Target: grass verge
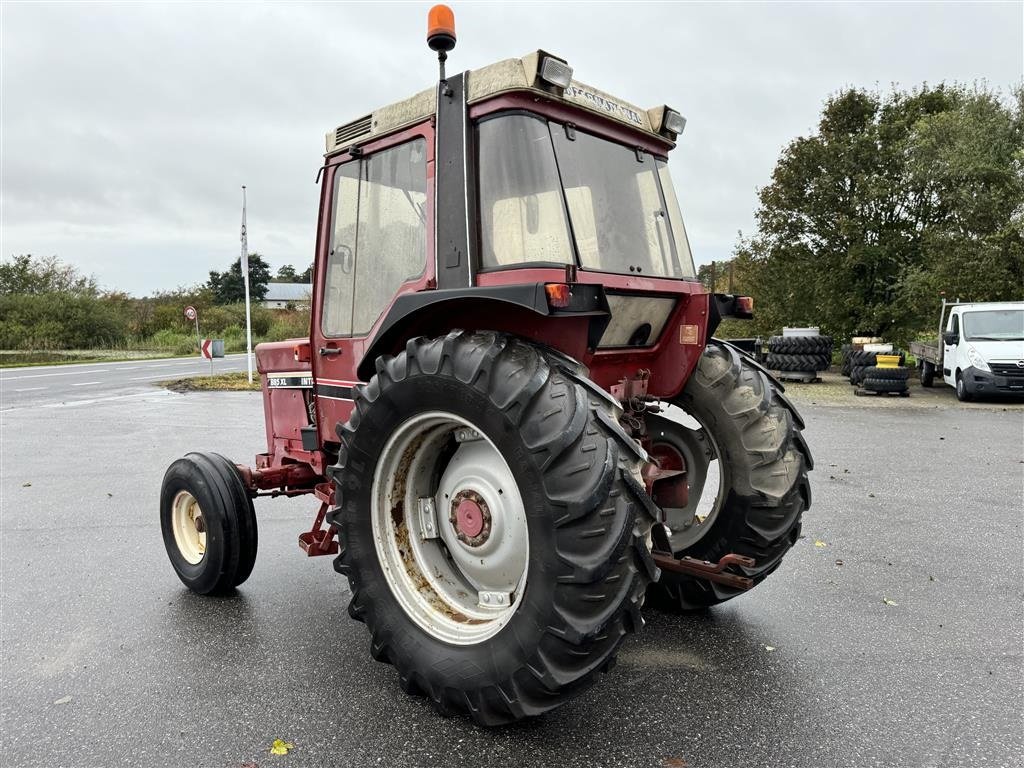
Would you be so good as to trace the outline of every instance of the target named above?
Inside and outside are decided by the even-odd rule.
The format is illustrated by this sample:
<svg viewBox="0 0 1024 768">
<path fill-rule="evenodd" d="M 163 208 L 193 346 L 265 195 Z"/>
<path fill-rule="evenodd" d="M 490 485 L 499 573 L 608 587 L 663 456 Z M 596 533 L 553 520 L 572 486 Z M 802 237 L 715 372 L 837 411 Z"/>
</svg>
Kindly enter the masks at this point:
<svg viewBox="0 0 1024 768">
<path fill-rule="evenodd" d="M 206 376 L 199 376 L 158 382 L 158 386 L 162 386 L 176 392 L 217 391 L 259 391 L 261 387 L 259 376 L 254 376 L 253 382 L 249 383 L 247 372 L 233 372 Z"/>
</svg>

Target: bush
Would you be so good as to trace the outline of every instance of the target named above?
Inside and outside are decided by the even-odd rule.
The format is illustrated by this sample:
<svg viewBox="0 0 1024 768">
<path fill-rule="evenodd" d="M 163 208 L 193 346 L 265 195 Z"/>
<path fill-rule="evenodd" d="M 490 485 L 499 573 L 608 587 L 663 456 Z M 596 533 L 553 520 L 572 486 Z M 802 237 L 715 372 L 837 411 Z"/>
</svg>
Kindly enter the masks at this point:
<svg viewBox="0 0 1024 768">
<path fill-rule="evenodd" d="M 138 345 L 144 349 L 154 349 L 178 355 L 198 354 L 197 341 L 195 335 L 167 329 L 162 329 L 146 339 L 140 341 Z"/>
<path fill-rule="evenodd" d="M 299 338 L 308 338 L 310 330 L 310 313 L 306 311 L 278 311 L 265 337 L 264 341 L 281 341 Z"/>
<path fill-rule="evenodd" d="M 40 294 L 11 294 L 0 296 L 0 347 L 8 349 L 31 349 L 40 350 L 98 348 L 116 345 L 126 337 L 128 329 L 128 318 L 123 305 L 119 305 L 94 296 L 65 293 L 44 293 Z"/>
</svg>

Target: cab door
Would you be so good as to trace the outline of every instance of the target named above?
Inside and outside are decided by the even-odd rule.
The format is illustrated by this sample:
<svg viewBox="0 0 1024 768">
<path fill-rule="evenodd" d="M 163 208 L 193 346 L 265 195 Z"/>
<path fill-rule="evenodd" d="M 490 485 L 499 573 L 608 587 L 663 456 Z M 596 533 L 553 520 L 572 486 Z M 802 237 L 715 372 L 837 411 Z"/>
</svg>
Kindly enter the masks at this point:
<svg viewBox="0 0 1024 768">
<path fill-rule="evenodd" d="M 942 372 L 944 381 L 951 386 L 955 386 L 955 373 L 958 366 L 957 354 L 960 340 L 960 314 L 958 309 L 954 309 L 949 318 L 946 331 L 941 342 L 943 346 L 943 368 Z"/>
<path fill-rule="evenodd" d="M 318 261 L 318 283 L 320 287 L 313 313 L 311 355 L 314 374 L 317 421 L 321 443 L 338 441 L 333 427 L 340 421 L 347 420 L 352 407 L 352 388 L 355 384 L 356 340 L 352 333 L 352 318 L 356 271 L 355 267 L 360 169 L 360 160 L 356 158 L 328 170 L 330 177 L 325 181 L 327 205 L 327 231 L 322 233 L 321 257 Z"/>
<path fill-rule="evenodd" d="M 426 273 L 428 205 L 427 155 L 430 146 L 424 135 L 413 134 L 387 140 L 328 170 L 330 191 L 325 193 L 318 263 L 318 291 L 313 317 L 311 353 L 315 382 L 316 409 L 321 443 L 337 442 L 336 425 L 348 419 L 353 406 L 353 389 L 358 383 L 357 370 L 367 341 L 383 313 L 406 283 L 422 281 Z"/>
</svg>

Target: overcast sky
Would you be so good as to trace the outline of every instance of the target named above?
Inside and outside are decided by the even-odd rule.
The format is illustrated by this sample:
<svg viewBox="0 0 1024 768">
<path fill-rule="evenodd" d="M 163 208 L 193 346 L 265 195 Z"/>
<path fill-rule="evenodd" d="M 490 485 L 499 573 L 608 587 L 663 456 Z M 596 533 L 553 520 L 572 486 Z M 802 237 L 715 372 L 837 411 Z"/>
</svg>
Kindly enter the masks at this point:
<svg viewBox="0 0 1024 768">
<path fill-rule="evenodd" d="M 140 295 L 204 281 L 210 269 L 224 270 L 238 254 L 241 184 L 249 188 L 249 244 L 276 267 L 289 262 L 302 270 L 313 258 L 317 200 L 315 181 L 328 129 L 431 85 L 437 64 L 424 42 L 427 3 L 219 4 L 12 3 L 0 3 L 2 86 L 2 254 L 58 255 L 104 285 Z M 448 71 L 459 71 L 542 48 L 568 59 L 578 79 L 645 107 L 665 102 L 683 112 L 689 124 L 670 162 L 697 262 L 728 257 L 739 230 L 753 231 L 757 188 L 766 185 L 780 150 L 795 137 L 813 132 L 824 97 L 845 86 L 878 87 L 980 79 L 1005 90 L 1022 80 L 1023 3 L 676 4 L 610 3 L 455 3 L 459 40 Z"/>
</svg>

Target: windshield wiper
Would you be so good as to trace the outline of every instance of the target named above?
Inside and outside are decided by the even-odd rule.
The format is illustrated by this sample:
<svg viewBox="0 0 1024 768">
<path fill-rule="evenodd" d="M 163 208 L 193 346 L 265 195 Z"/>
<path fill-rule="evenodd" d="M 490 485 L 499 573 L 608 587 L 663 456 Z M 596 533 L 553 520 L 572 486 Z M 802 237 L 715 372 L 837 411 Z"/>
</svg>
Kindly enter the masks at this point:
<svg viewBox="0 0 1024 768">
<path fill-rule="evenodd" d="M 974 336 L 969 336 L 969 340 L 1003 341 L 1007 341 L 1024 340 L 1024 337 L 1012 337 Z"/>
</svg>

